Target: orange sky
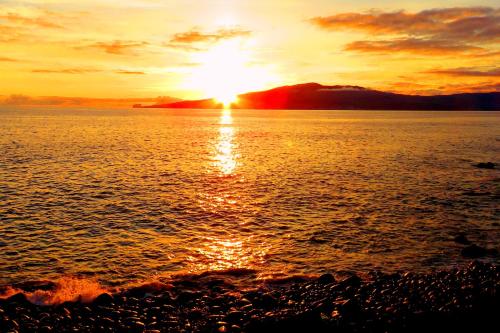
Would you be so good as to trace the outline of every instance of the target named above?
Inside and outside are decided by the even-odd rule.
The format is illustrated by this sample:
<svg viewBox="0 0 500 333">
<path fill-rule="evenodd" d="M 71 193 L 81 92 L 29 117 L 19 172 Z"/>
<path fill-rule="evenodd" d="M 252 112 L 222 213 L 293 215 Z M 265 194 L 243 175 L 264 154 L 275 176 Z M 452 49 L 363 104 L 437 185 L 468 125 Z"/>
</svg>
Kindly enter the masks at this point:
<svg viewBox="0 0 500 333">
<path fill-rule="evenodd" d="M 186 98 L 212 97 L 226 91 L 233 93 L 311 81 L 327 84 L 350 84 L 391 91 L 426 94 L 471 91 L 500 91 L 500 8 L 497 1 L 417 1 L 255 0 L 250 1 L 192 0 L 175 1 L 145 0 L 71 0 L 20 1 L 0 0 L 0 103 L 16 95 L 39 96 L 71 96 L 101 98 L 141 98 L 163 96 Z"/>
</svg>

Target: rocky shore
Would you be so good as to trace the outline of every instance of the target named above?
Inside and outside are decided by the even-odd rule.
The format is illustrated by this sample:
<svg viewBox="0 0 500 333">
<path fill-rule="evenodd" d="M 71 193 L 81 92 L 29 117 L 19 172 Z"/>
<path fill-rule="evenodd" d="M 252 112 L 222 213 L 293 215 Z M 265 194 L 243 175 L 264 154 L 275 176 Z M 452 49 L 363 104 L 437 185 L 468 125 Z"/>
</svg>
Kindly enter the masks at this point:
<svg viewBox="0 0 500 333">
<path fill-rule="evenodd" d="M 496 332 L 500 324 L 500 266 L 475 261 L 465 268 L 425 274 L 402 273 L 388 274 L 373 272 L 362 278 L 355 275 L 338 280 L 328 273 L 313 280 L 290 280 L 279 285 L 267 285 L 251 290 L 241 290 L 221 279 L 212 279 L 209 283 L 193 281 L 179 281 L 168 284 L 154 283 L 113 294 L 103 293 L 90 303 L 70 302 L 48 306 L 33 305 L 22 292 L 0 301 L 0 332 L 277 332 L 491 332 Z"/>
</svg>

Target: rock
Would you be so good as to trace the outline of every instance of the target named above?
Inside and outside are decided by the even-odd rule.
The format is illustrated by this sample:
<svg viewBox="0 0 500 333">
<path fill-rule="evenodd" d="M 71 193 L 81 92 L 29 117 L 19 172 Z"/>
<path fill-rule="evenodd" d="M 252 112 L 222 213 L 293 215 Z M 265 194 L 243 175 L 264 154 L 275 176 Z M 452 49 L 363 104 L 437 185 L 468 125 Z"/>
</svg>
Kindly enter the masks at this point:
<svg viewBox="0 0 500 333">
<path fill-rule="evenodd" d="M 313 236 L 309 238 L 309 240 L 310 242 L 319 244 L 323 244 L 328 242 L 328 240 L 320 238 L 316 236 Z"/>
<path fill-rule="evenodd" d="M 44 333 L 48 333 L 53 331 L 53 328 L 51 326 L 45 325 L 47 326 L 43 326 L 40 328 L 40 332 Z"/>
<path fill-rule="evenodd" d="M 145 324 L 142 322 L 138 321 L 134 321 L 129 324 L 129 328 L 130 328 L 132 332 L 143 332 L 145 328 Z"/>
<path fill-rule="evenodd" d="M 184 291 L 178 295 L 177 300 L 180 304 L 183 304 L 187 302 L 199 298 L 197 297 L 201 297 L 201 293 L 200 292 Z"/>
<path fill-rule="evenodd" d="M 203 314 L 201 310 L 199 309 L 193 309 L 188 313 L 188 317 L 191 319 L 198 319 L 203 317 Z"/>
<path fill-rule="evenodd" d="M 322 284 L 326 284 L 335 283 L 335 279 L 333 275 L 328 273 L 320 276 L 317 281 Z"/>
<path fill-rule="evenodd" d="M 267 293 L 263 294 L 261 299 L 263 307 L 266 308 L 270 308 L 275 306 L 276 304 L 276 300 L 274 296 L 273 297 L 270 293 Z"/>
<path fill-rule="evenodd" d="M 463 257 L 472 258 L 478 258 L 486 256 L 488 254 L 488 250 L 486 248 L 478 246 L 474 244 L 462 248 L 464 249 L 461 250 L 461 254 Z"/>
<path fill-rule="evenodd" d="M 230 311 L 226 316 L 226 320 L 229 322 L 235 322 L 239 320 L 239 319 L 243 317 L 243 312 L 238 311 L 234 310 L 232 311 Z"/>
<path fill-rule="evenodd" d="M 456 243 L 464 245 L 468 245 L 472 243 L 468 240 L 468 239 L 464 233 L 460 233 L 460 234 L 454 237 L 453 241 Z"/>
<path fill-rule="evenodd" d="M 114 300 L 113 296 L 108 293 L 101 293 L 93 302 L 93 304 L 98 305 L 107 305 L 112 304 Z"/>
<path fill-rule="evenodd" d="M 340 284 L 341 285 L 345 287 L 349 286 L 356 287 L 360 286 L 360 285 L 362 281 L 360 277 L 356 275 L 352 275 L 347 278 L 341 281 Z"/>
<path fill-rule="evenodd" d="M 27 305 L 31 304 L 24 293 L 18 293 L 12 296 L 7 299 L 7 302 L 22 305 Z"/>
<path fill-rule="evenodd" d="M 474 166 L 478 168 L 485 169 L 494 169 L 496 168 L 496 164 L 492 162 L 481 162 L 474 165 Z"/>
<path fill-rule="evenodd" d="M 251 304 L 247 304 L 243 306 L 239 309 L 242 311 L 247 312 L 252 310 L 253 309 L 253 305 Z"/>
</svg>

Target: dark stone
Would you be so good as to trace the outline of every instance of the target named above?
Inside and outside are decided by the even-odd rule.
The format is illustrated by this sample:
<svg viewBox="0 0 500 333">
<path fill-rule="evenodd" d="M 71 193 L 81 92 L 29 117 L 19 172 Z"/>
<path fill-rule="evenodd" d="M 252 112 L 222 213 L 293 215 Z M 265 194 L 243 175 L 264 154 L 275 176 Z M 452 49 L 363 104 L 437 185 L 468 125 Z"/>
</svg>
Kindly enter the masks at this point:
<svg viewBox="0 0 500 333">
<path fill-rule="evenodd" d="M 333 275 L 328 273 L 322 275 L 318 278 L 318 282 L 322 284 L 326 284 L 335 283 L 335 279 Z"/>
<path fill-rule="evenodd" d="M 478 258 L 486 256 L 488 254 L 488 250 L 486 248 L 478 246 L 474 244 L 462 248 L 464 249 L 461 250 L 461 254 L 463 257 L 472 258 Z"/>
<path fill-rule="evenodd" d="M 460 244 L 464 245 L 468 245 L 471 244 L 467 237 L 464 233 L 461 233 L 453 238 L 454 242 Z"/>
<path fill-rule="evenodd" d="M 12 304 L 27 305 L 31 304 L 24 293 L 18 293 L 8 298 L 7 301 Z"/>
<path fill-rule="evenodd" d="M 313 243 L 322 244 L 326 243 L 329 241 L 325 239 L 323 239 L 315 236 L 311 236 L 313 237 L 310 237 L 309 241 Z"/>
<path fill-rule="evenodd" d="M 238 311 L 234 310 L 236 311 L 230 311 L 226 316 L 226 320 L 229 322 L 235 322 L 239 320 L 239 319 L 243 317 L 243 312 Z"/>
<path fill-rule="evenodd" d="M 270 293 L 266 293 L 262 295 L 261 301 L 261 305 L 265 308 L 271 308 L 275 306 L 277 301 L 274 296 L 273 297 Z"/>
<path fill-rule="evenodd" d="M 474 165 L 474 166 L 478 168 L 485 169 L 494 169 L 496 168 L 496 164 L 492 162 L 481 162 Z"/>
<path fill-rule="evenodd" d="M 352 275 L 347 278 L 341 281 L 340 284 L 341 285 L 345 287 L 347 286 L 358 287 L 359 287 L 362 281 L 360 277 L 356 275 Z"/>
<path fill-rule="evenodd" d="M 131 323 L 130 322 L 129 326 L 132 332 L 143 332 L 145 329 L 145 325 L 144 323 L 139 321 L 136 321 Z"/>
<path fill-rule="evenodd" d="M 93 304 L 98 305 L 108 305 L 112 304 L 114 300 L 113 296 L 108 293 L 101 293 L 93 302 Z"/>
<path fill-rule="evenodd" d="M 199 309 L 193 309 L 188 313 L 188 317 L 191 319 L 198 319 L 203 317 L 203 314 L 201 310 Z"/>
<path fill-rule="evenodd" d="M 180 293 L 177 298 L 177 301 L 182 304 L 187 302 L 198 298 L 201 297 L 201 293 L 199 292 L 184 291 Z"/>
</svg>

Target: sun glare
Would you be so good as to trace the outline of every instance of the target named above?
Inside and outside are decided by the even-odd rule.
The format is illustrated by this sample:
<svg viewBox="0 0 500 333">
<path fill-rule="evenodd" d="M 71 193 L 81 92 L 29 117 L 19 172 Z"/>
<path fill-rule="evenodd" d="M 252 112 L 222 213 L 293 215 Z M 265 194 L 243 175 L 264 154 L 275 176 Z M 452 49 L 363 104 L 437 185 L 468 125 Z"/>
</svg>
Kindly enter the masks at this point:
<svg viewBox="0 0 500 333">
<path fill-rule="evenodd" d="M 252 55 L 250 45 L 242 40 L 238 39 L 220 42 L 205 52 L 199 52 L 193 55 L 193 61 L 198 65 L 193 71 L 188 83 L 189 88 L 200 91 L 205 97 L 213 99 L 227 107 L 234 103 L 237 103 L 239 94 L 250 91 L 263 89 L 276 82 L 276 80 L 271 70 L 267 67 L 256 65 Z"/>
</svg>

